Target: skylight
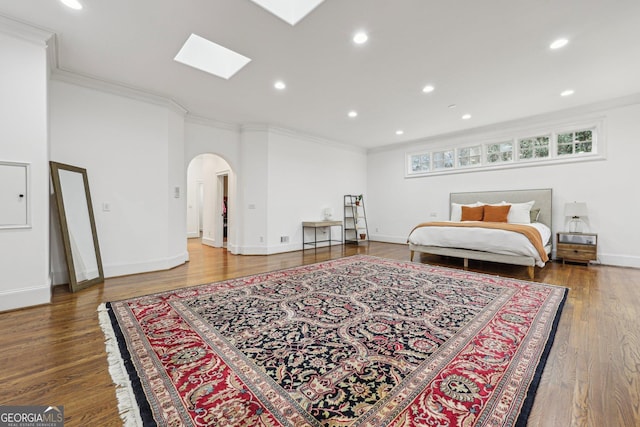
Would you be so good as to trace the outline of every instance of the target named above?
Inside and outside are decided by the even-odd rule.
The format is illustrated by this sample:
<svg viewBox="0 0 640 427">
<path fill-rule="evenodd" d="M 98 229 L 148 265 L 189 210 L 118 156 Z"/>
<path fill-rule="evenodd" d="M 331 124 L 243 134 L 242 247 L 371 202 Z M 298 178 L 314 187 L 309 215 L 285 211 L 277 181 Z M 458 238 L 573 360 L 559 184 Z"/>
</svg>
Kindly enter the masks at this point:
<svg viewBox="0 0 640 427">
<path fill-rule="evenodd" d="M 231 77 L 248 63 L 251 59 L 229 49 L 208 40 L 195 34 L 191 34 L 183 46 L 173 60 L 228 80 Z"/>
<path fill-rule="evenodd" d="M 293 26 L 295 25 L 303 18 L 325 0 L 250 0 L 252 1 L 286 22 Z"/>
</svg>

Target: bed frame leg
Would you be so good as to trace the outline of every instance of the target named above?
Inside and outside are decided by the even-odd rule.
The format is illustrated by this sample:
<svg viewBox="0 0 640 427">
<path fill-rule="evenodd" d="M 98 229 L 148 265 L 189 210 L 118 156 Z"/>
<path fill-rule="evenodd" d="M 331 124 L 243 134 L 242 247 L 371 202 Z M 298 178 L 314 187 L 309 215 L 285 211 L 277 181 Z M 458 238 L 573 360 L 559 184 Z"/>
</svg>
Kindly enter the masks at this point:
<svg viewBox="0 0 640 427">
<path fill-rule="evenodd" d="M 530 280 L 533 280 L 535 275 L 535 266 L 528 266 L 528 275 Z"/>
<path fill-rule="evenodd" d="M 468 258 L 464 258 L 463 263 L 464 268 L 465 270 L 469 268 L 468 267 L 469 262 Z"/>
<path fill-rule="evenodd" d="M 413 262 L 414 257 L 414 253 L 415 253 L 412 249 L 410 252 L 410 261 Z"/>
</svg>

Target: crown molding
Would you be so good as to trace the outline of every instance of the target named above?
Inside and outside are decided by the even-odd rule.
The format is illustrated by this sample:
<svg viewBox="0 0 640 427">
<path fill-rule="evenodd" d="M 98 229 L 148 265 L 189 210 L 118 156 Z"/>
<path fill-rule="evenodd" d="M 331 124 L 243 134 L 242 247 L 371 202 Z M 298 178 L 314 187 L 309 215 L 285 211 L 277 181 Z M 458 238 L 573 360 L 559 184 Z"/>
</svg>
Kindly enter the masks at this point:
<svg viewBox="0 0 640 427">
<path fill-rule="evenodd" d="M 240 125 L 232 123 L 226 122 L 221 121 L 206 117 L 197 115 L 188 112 L 185 116 L 185 122 L 192 124 L 207 126 L 230 131 L 239 132 L 240 130 Z"/>
<path fill-rule="evenodd" d="M 16 37 L 42 47 L 46 48 L 48 44 L 48 40 L 54 36 L 55 32 L 53 31 L 38 27 L 28 23 L 11 18 L 5 15 L 0 15 L 0 32 Z"/>
<path fill-rule="evenodd" d="M 133 99 L 169 108 L 179 114 L 184 115 L 188 113 L 187 109 L 168 96 L 161 95 L 142 90 L 116 82 L 110 81 L 97 77 L 59 68 L 53 68 L 51 78 L 54 80 L 72 84 Z"/>
<path fill-rule="evenodd" d="M 640 104 L 640 93 L 629 95 L 588 104 L 567 109 L 544 113 L 527 117 L 459 131 L 441 134 L 424 138 L 416 139 L 401 143 L 385 145 L 368 149 L 368 153 L 391 151 L 401 149 L 409 149 L 422 145 L 430 145 L 437 142 L 444 143 L 480 135 L 502 133 L 525 128 L 531 128 L 543 125 L 551 124 L 564 123 L 569 120 L 576 120 L 586 116 L 598 115 L 598 121 L 607 110 Z"/>
<path fill-rule="evenodd" d="M 343 150 L 351 151 L 357 153 L 366 154 L 367 150 L 365 148 L 332 140 L 315 135 L 284 127 L 260 123 L 248 123 L 240 125 L 240 132 L 268 132 L 287 137 L 299 139 L 310 142 Z"/>
</svg>

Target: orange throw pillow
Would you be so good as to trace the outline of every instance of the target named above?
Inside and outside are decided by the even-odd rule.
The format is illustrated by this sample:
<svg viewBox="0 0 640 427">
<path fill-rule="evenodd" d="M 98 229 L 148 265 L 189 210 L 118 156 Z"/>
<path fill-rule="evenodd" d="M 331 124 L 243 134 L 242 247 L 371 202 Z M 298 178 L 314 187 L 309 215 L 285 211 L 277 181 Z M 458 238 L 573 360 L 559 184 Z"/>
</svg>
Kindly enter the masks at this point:
<svg viewBox="0 0 640 427">
<path fill-rule="evenodd" d="M 502 222 L 506 223 L 508 215 L 511 205 L 486 205 L 484 210 L 484 214 L 483 221 L 488 222 Z"/>
<path fill-rule="evenodd" d="M 462 206 L 461 221 L 482 221 L 484 213 L 484 206 L 472 207 Z"/>
</svg>

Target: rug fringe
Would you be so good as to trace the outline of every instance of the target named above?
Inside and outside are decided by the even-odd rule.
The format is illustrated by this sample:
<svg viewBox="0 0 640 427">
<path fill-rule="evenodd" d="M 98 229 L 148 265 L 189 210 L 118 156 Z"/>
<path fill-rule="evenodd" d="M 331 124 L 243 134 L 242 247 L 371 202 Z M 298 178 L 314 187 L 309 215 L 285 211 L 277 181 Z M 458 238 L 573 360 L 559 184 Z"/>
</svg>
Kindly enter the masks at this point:
<svg viewBox="0 0 640 427">
<path fill-rule="evenodd" d="M 105 336 L 105 342 L 109 371 L 113 381 L 116 385 L 116 395 L 118 403 L 118 410 L 124 427 L 137 427 L 143 425 L 139 410 L 129 377 L 120 354 L 117 340 L 113 330 L 110 317 L 105 303 L 101 303 L 98 307 L 99 322 Z"/>
</svg>

